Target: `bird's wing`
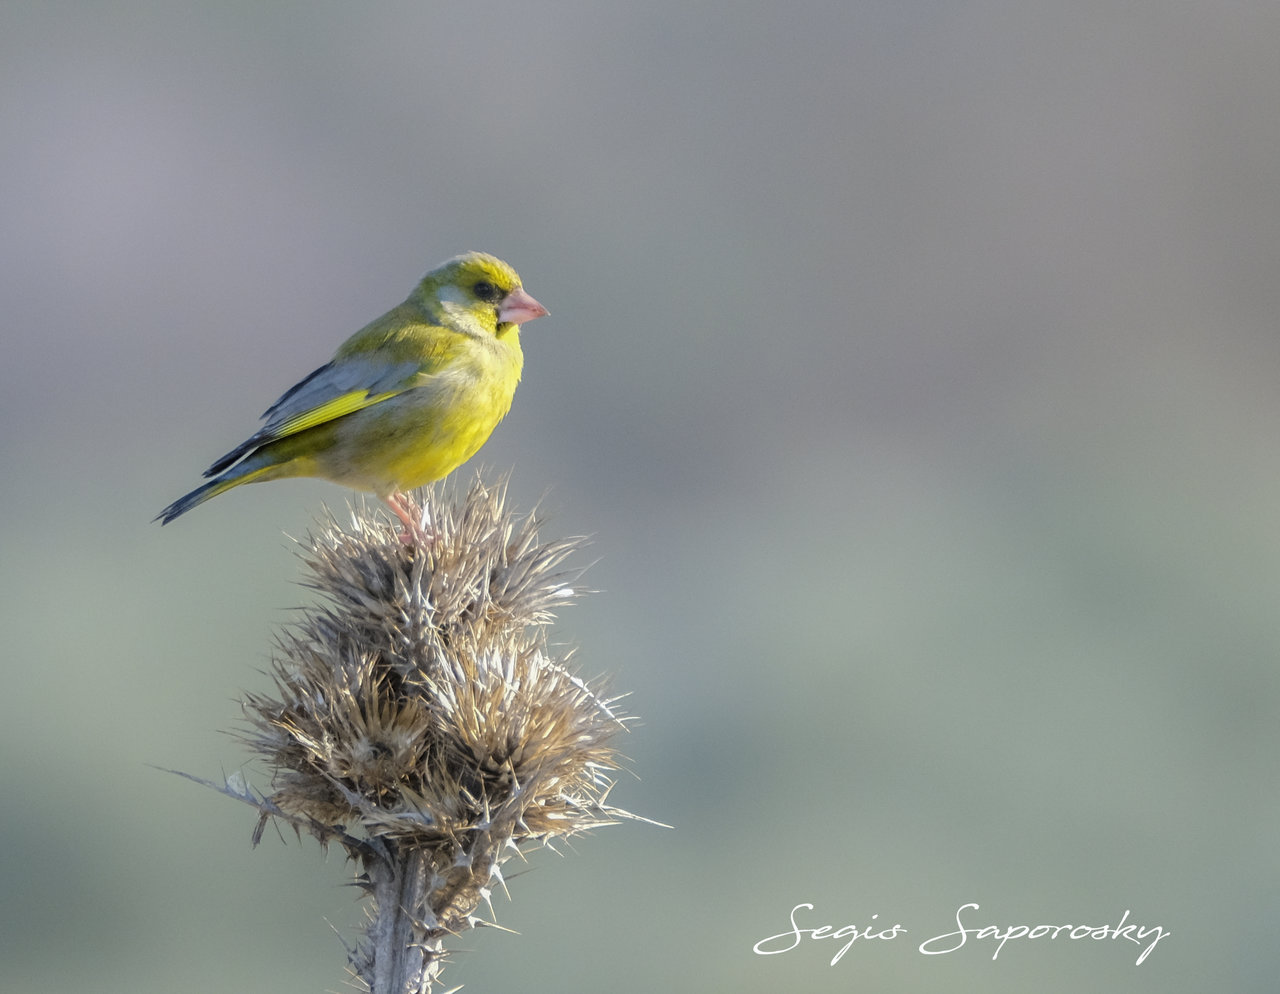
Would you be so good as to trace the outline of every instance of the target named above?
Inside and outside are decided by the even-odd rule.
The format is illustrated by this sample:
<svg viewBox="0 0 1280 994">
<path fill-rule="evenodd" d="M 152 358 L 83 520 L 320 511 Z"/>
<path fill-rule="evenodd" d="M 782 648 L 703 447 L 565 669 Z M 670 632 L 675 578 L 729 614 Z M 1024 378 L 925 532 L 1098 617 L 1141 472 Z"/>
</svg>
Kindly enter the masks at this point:
<svg viewBox="0 0 1280 994">
<path fill-rule="evenodd" d="M 266 424 L 247 440 L 219 459 L 206 471 L 205 476 L 217 475 L 257 448 L 274 441 L 331 421 L 398 395 L 416 384 L 423 369 L 420 362 L 406 361 L 390 363 L 370 358 L 344 358 L 317 369 L 285 393 L 263 414 Z"/>
</svg>

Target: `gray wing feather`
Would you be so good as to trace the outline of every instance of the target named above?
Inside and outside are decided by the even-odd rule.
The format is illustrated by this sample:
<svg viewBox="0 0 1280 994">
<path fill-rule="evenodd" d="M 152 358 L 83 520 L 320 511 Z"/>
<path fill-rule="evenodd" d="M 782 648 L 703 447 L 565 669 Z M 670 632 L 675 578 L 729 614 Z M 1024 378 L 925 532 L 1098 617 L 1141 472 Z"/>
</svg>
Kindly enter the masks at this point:
<svg viewBox="0 0 1280 994">
<path fill-rule="evenodd" d="M 345 358 L 339 363 L 329 363 L 317 369 L 287 391 L 265 411 L 262 417 L 266 422 L 263 427 L 248 439 L 216 461 L 205 473 L 205 477 L 217 475 L 260 446 L 279 437 L 279 428 L 292 419 L 353 391 L 363 390 L 370 395 L 407 389 L 421 369 L 418 363 L 410 361 L 390 364 L 374 359 L 357 359 Z"/>
</svg>

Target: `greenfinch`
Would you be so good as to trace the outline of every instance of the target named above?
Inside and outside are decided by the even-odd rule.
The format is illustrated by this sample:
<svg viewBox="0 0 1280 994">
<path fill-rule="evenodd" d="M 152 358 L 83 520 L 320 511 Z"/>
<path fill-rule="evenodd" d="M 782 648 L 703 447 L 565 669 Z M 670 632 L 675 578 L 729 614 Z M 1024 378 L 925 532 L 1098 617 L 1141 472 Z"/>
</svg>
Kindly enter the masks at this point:
<svg viewBox="0 0 1280 994">
<path fill-rule="evenodd" d="M 473 252 L 454 257 L 427 274 L 404 302 L 351 336 L 327 363 L 293 386 L 263 414 L 264 426 L 217 461 L 203 474 L 211 480 L 166 507 L 157 517 L 163 525 L 213 497 L 242 484 L 292 477 L 318 477 L 379 496 L 405 524 L 409 535 L 422 536 L 421 525 L 405 492 L 446 476 L 478 451 L 510 408 L 523 366 L 519 325 L 549 312 L 522 288 L 520 277 L 508 264 L 490 255 Z"/>
</svg>

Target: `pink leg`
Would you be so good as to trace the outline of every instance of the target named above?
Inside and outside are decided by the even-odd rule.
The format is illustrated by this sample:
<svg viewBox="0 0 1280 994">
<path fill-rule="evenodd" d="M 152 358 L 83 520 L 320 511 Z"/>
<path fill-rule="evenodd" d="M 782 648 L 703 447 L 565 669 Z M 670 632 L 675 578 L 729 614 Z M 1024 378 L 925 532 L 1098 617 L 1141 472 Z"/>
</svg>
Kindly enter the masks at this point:
<svg viewBox="0 0 1280 994">
<path fill-rule="evenodd" d="M 408 496 L 402 493 L 394 493 L 382 499 L 405 525 L 405 529 L 400 536 L 401 541 L 407 545 L 417 544 L 427 546 L 434 540 L 427 517 L 425 506 L 420 513 Z"/>
</svg>

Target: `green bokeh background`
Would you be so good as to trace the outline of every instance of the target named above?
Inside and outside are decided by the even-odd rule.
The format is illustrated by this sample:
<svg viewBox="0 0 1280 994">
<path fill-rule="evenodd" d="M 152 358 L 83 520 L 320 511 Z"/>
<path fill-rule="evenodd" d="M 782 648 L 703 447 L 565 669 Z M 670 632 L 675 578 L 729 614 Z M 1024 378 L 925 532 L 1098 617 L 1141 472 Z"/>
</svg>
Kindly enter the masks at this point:
<svg viewBox="0 0 1280 994">
<path fill-rule="evenodd" d="M 491 472 L 511 469 L 514 504 L 544 503 L 547 535 L 592 533 L 596 594 L 564 615 L 556 632 L 644 718 L 623 743 L 634 768 L 612 799 L 675 830 L 628 823 L 534 858 L 494 906 L 504 927 L 463 937 L 445 978 L 472 991 L 1273 991 L 1280 912 L 1276 751 L 1280 740 L 1280 272 L 1280 7 L 1272 3 L 494 3 L 9 3 L 0 10 L 1 602 L 4 664 L 0 741 L 0 989 L 18 991 L 343 990 L 342 944 L 360 915 L 341 855 L 271 834 L 252 851 L 253 812 L 153 766 L 218 777 L 246 759 L 231 737 L 241 690 L 262 688 L 272 632 L 304 600 L 289 542 L 340 489 L 302 480 L 233 492 L 163 531 L 148 520 L 248 431 L 260 410 L 443 257 L 475 247 L 510 259 L 553 315 L 527 328 L 525 384 L 482 458 Z M 975 901 L 971 924 L 1140 921 L 1171 931 L 1141 967 L 1130 943 L 991 943 L 929 958 L 915 951 Z M 829 941 L 768 958 L 751 952 L 801 901 L 816 904 L 810 924 L 902 923 L 910 932 L 892 943 L 858 943 L 833 967 Z"/>
</svg>

